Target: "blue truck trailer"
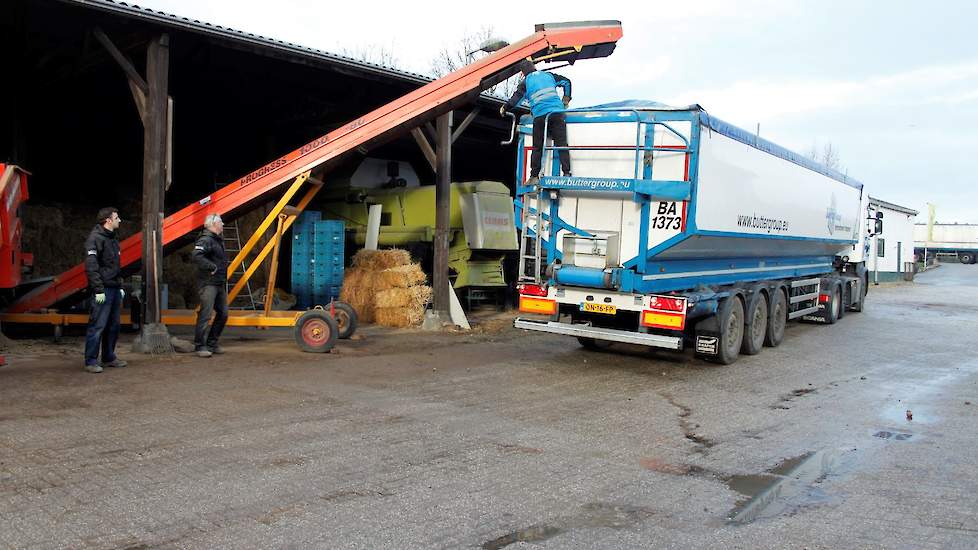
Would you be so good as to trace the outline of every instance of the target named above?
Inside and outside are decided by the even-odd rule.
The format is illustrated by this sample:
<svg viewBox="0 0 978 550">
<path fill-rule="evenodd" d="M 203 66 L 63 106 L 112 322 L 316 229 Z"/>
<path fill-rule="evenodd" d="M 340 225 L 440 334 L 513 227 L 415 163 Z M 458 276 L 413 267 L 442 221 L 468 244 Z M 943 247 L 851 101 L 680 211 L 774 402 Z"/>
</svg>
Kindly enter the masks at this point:
<svg viewBox="0 0 978 550">
<path fill-rule="evenodd" d="M 848 311 L 862 311 L 868 286 L 866 264 L 868 237 L 882 230 L 882 219 L 869 216 L 867 192 L 860 182 L 714 117 L 697 105 L 678 108 L 648 101 L 630 101 L 568 111 L 566 117 L 573 176 L 560 176 L 556 146 L 544 144 L 544 169 L 539 180 L 528 181 L 527 173 L 532 141 L 532 121 L 525 117 L 519 124 L 516 207 L 520 235 L 518 328 L 575 337 L 586 347 L 602 347 L 615 342 L 678 350 L 692 347 L 698 356 L 724 365 L 782 342 L 787 321 L 800 319 L 832 325 Z"/>
</svg>

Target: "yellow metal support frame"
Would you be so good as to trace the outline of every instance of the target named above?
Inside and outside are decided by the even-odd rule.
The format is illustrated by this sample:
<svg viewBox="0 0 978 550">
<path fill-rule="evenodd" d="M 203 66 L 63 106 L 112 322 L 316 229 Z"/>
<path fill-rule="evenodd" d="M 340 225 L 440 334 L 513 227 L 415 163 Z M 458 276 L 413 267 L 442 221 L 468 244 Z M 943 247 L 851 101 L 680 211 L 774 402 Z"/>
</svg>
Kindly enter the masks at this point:
<svg viewBox="0 0 978 550">
<path fill-rule="evenodd" d="M 267 256 L 274 250 L 271 273 L 264 311 L 229 310 L 228 326 L 273 327 L 293 327 L 304 311 L 272 311 L 271 307 L 281 238 L 322 187 L 323 182 L 310 177 L 310 172 L 305 172 L 297 177 L 228 266 L 228 277 L 256 247 L 259 241 L 272 224 L 276 223 L 275 234 L 256 256 L 245 273 L 228 294 L 228 303 L 234 299 Z M 37 313 L 2 313 L 0 317 L 1 322 L 63 326 L 85 324 L 89 321 L 89 314 L 73 314 L 48 311 Z M 196 320 L 196 310 L 163 310 L 161 322 L 168 325 L 194 325 Z M 311 185 L 296 206 L 289 206 L 289 202 L 307 182 Z M 120 317 L 120 324 L 131 324 L 130 314 L 122 313 Z"/>
<path fill-rule="evenodd" d="M 274 222 L 278 221 L 279 215 L 285 216 L 281 221 L 281 234 L 289 229 L 297 217 L 312 200 L 324 184 L 318 180 L 310 179 L 310 173 L 306 172 L 299 175 L 283 196 L 264 219 L 255 232 L 228 266 L 228 277 L 257 245 L 260 239 Z M 264 260 L 275 247 L 276 239 L 272 238 L 268 241 L 262 249 L 251 262 L 245 273 L 228 294 L 228 303 L 232 302 Z M 287 203 L 307 181 L 311 186 L 296 206 L 290 207 Z M 272 292 L 266 295 L 267 302 Z M 276 266 L 272 265 L 274 273 Z"/>
</svg>

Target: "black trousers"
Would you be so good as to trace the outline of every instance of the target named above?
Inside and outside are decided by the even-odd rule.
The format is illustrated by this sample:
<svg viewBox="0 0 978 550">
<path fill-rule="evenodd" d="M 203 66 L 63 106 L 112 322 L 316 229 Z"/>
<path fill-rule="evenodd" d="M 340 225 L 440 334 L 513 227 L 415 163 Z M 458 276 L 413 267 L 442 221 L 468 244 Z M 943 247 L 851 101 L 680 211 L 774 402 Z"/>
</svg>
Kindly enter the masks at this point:
<svg viewBox="0 0 978 550">
<path fill-rule="evenodd" d="M 104 364 L 116 360 L 115 349 L 120 327 L 120 317 L 122 298 L 119 288 L 105 288 L 106 301 L 101 304 L 97 304 L 92 296 L 92 305 L 86 334 L 85 355 L 85 366 L 97 365 L 99 361 L 99 354 L 101 351 L 101 360 Z"/>
<path fill-rule="evenodd" d="M 544 126 L 557 147 L 567 147 L 567 140 L 566 119 L 564 113 L 554 113 L 549 116 L 540 116 L 533 119 L 533 146 L 531 156 L 530 177 L 536 177 L 540 175 L 543 154 L 544 136 Z M 559 149 L 558 153 L 561 169 L 564 175 L 570 175 L 571 167 L 569 151 Z"/>
<path fill-rule="evenodd" d="M 228 315 L 227 290 L 225 284 L 218 285 L 206 285 L 199 289 L 200 305 L 196 321 L 194 345 L 196 350 L 216 347 L 220 336 L 227 321 Z M 216 313 L 209 332 L 207 330 L 212 313 Z"/>
</svg>

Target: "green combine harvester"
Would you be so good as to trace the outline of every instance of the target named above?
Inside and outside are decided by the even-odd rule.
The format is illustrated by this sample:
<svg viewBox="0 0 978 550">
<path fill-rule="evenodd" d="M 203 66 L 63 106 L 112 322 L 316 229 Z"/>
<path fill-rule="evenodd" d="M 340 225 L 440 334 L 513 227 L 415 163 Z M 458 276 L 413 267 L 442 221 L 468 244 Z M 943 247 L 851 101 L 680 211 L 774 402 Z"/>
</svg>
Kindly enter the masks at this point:
<svg viewBox="0 0 978 550">
<path fill-rule="evenodd" d="M 451 187 L 450 236 L 449 266 L 453 285 L 467 301 L 503 298 L 507 283 L 504 273 L 504 259 L 518 250 L 513 203 L 509 190 L 503 183 L 492 181 L 454 182 Z M 393 177 L 386 187 L 358 187 L 349 180 L 332 181 L 324 190 L 327 200 L 320 205 L 324 218 L 346 221 L 348 238 L 352 237 L 354 244 L 364 246 L 369 206 L 377 204 L 382 205 L 379 246 L 406 248 L 430 273 L 435 229 L 435 186 L 408 186 L 404 179 Z"/>
</svg>

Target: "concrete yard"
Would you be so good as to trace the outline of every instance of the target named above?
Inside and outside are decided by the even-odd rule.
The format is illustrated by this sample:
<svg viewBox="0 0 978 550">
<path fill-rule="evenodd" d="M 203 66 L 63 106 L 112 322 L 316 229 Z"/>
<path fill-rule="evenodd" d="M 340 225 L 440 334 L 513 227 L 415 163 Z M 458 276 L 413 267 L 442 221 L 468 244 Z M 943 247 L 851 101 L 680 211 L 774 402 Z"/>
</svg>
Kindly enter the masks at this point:
<svg viewBox="0 0 978 550">
<path fill-rule="evenodd" d="M 614 352 L 585 352 L 574 340 L 522 333 L 508 327 L 511 316 L 492 319 L 470 334 L 367 330 L 329 355 L 302 354 L 287 332 L 229 331 L 226 355 L 208 360 L 187 356 L 156 358 L 123 354 L 131 367 L 92 376 L 81 371 L 81 339 L 74 337 L 59 345 L 18 343 L 0 372 L 0 548 L 309 548 L 975 548 L 978 544 L 978 347 L 978 266 L 946 265 L 918 276 L 917 283 L 873 286 L 864 313 L 850 313 L 835 326 L 790 324 L 784 345 L 722 368 L 681 355 L 627 348 Z"/>
</svg>

